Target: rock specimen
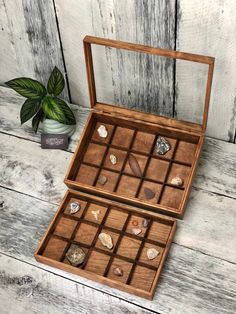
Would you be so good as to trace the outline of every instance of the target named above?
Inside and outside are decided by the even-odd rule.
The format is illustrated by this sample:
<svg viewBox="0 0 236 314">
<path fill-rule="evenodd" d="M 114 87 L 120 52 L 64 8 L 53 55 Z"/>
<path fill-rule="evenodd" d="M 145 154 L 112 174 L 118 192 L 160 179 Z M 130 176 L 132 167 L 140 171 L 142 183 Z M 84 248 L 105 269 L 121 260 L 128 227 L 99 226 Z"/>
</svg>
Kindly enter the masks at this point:
<svg viewBox="0 0 236 314">
<path fill-rule="evenodd" d="M 117 162 L 117 157 L 114 155 L 112 153 L 109 157 L 112 164 L 115 165 Z"/>
<path fill-rule="evenodd" d="M 147 256 L 149 260 L 152 260 L 156 258 L 160 253 L 161 252 L 159 252 L 154 248 L 149 248 L 147 251 Z"/>
<path fill-rule="evenodd" d="M 143 219 L 142 222 L 142 226 L 145 228 L 147 228 L 149 224 L 150 221 L 147 219 Z"/>
<path fill-rule="evenodd" d="M 172 177 L 171 184 L 178 186 L 183 186 L 184 182 L 180 177 L 174 177 L 173 179 Z"/>
<path fill-rule="evenodd" d="M 123 272 L 122 268 L 118 267 L 116 267 L 114 268 L 113 269 L 114 276 L 115 275 L 120 277 L 123 276 Z"/>
<path fill-rule="evenodd" d="M 129 160 L 128 158 L 129 165 L 131 169 L 134 174 L 135 175 L 139 177 L 143 176 L 142 175 L 142 172 L 138 162 L 134 155 L 133 154 L 129 154 Z"/>
<path fill-rule="evenodd" d="M 68 259 L 72 266 L 77 266 L 83 263 L 84 259 L 85 259 L 85 255 L 86 255 L 84 251 L 77 245 L 72 244 L 66 254 L 66 258 Z"/>
<path fill-rule="evenodd" d="M 150 189 L 145 187 L 144 189 L 144 193 L 147 200 L 153 199 L 155 197 L 155 193 Z"/>
<path fill-rule="evenodd" d="M 70 205 L 70 214 L 74 214 L 79 211 L 81 206 L 80 205 L 78 202 L 72 202 Z"/>
<path fill-rule="evenodd" d="M 106 127 L 104 125 L 100 125 L 97 130 L 98 133 L 101 138 L 106 138 L 108 134 Z"/>
<path fill-rule="evenodd" d="M 106 176 L 104 175 L 100 175 L 98 179 L 98 183 L 101 185 L 105 185 L 108 180 Z"/>
<path fill-rule="evenodd" d="M 133 220 L 132 223 L 133 226 L 138 226 L 138 221 L 137 220 Z"/>
<path fill-rule="evenodd" d="M 91 211 L 91 212 L 97 222 L 98 218 L 98 217 L 100 213 L 100 210 L 94 210 L 96 211 Z"/>
<path fill-rule="evenodd" d="M 103 246 L 107 247 L 108 249 L 112 249 L 113 247 L 113 242 L 111 236 L 109 234 L 105 233 L 101 232 L 103 233 L 100 233 L 98 237 L 100 240 Z"/>
<path fill-rule="evenodd" d="M 132 230 L 131 230 L 134 235 L 137 235 L 141 233 L 143 231 L 139 228 L 132 228 Z"/>
<path fill-rule="evenodd" d="M 163 137 L 159 136 L 156 143 L 156 152 L 161 155 L 165 155 L 171 148 L 171 146 L 169 142 Z"/>
</svg>

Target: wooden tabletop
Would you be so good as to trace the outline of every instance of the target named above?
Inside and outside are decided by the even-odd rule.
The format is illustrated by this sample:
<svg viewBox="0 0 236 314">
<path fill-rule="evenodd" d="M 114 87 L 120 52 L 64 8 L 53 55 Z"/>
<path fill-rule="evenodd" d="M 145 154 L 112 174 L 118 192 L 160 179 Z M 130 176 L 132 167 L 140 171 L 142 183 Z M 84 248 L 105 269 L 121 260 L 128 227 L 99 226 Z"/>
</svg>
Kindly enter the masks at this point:
<svg viewBox="0 0 236 314">
<path fill-rule="evenodd" d="M 0 256 L 0 313 L 8 313 L 107 313 L 202 313 L 236 313 L 236 145 L 206 137 L 204 148 L 183 221 L 178 221 L 178 228 L 153 301 L 149 301 L 134 296 L 36 262 L 33 254 L 39 242 L 55 212 L 67 188 L 63 182 L 66 171 L 88 114 L 88 110 L 73 106 L 76 112 L 78 123 L 77 130 L 72 139 L 68 151 L 42 150 L 40 146 L 40 135 L 34 135 L 29 125 L 20 126 L 19 113 L 23 99 L 7 88 L 1 87 L 0 92 Z"/>
</svg>

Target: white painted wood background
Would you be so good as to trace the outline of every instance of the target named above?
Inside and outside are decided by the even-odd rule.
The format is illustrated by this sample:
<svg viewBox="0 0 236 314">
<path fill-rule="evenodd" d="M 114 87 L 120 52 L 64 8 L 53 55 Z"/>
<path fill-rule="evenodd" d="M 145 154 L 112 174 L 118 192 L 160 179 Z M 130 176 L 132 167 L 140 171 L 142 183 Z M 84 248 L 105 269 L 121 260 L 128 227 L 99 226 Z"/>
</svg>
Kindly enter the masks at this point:
<svg viewBox="0 0 236 314">
<path fill-rule="evenodd" d="M 216 63 L 208 124 L 207 135 L 216 138 L 235 143 L 236 117 L 236 60 L 235 56 L 236 46 L 236 5 L 234 0 L 200 0 L 196 1 L 180 0 L 85 0 L 72 0 L 68 1 L 60 0 L 39 1 L 21 0 L 10 1 L 0 0 L 0 63 L 1 69 L 0 86 L 7 80 L 21 76 L 35 77 L 45 83 L 53 66 L 57 65 L 63 72 L 67 74 L 68 84 L 64 94 L 65 98 L 85 107 L 89 107 L 88 95 L 82 41 L 83 37 L 87 34 L 111 38 L 212 56 L 216 58 Z M 124 105 L 130 107 L 154 112 L 187 120 L 200 122 L 202 110 L 202 76 L 203 72 L 202 68 L 194 69 L 178 62 L 175 67 L 172 61 L 136 55 L 101 49 L 96 52 L 95 61 L 97 61 L 96 73 L 98 91 L 101 96 L 102 100 Z"/>
</svg>

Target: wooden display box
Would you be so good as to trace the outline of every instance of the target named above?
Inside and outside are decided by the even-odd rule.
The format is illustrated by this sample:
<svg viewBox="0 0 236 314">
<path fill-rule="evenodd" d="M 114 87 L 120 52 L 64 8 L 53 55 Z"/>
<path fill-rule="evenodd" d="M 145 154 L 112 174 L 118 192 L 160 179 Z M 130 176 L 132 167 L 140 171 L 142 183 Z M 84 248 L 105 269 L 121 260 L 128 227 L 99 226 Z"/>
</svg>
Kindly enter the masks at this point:
<svg viewBox="0 0 236 314">
<path fill-rule="evenodd" d="M 126 205 L 120 205 L 114 202 L 71 190 L 68 190 L 59 208 L 45 234 L 34 256 L 38 261 L 58 268 L 108 285 L 133 294 L 150 299 L 152 300 L 161 271 L 172 241 L 176 227 L 176 220 L 155 214 L 151 214 L 144 210 L 140 210 Z M 72 244 L 77 244 L 83 249 L 86 254 L 85 262 L 79 267 L 75 267 L 70 264 L 65 255 Z M 112 236 L 114 245 L 111 251 L 103 246 L 98 238 L 99 232 L 104 232 L 108 233 Z M 140 224 L 143 218 L 148 219 L 149 223 L 147 228 L 141 227 L 142 231 L 138 236 L 131 233 L 132 221 L 135 220 Z M 160 254 L 153 260 L 149 260 L 146 255 L 148 248 L 156 248 Z M 75 214 L 70 214 L 70 204 L 77 200 L 81 205 L 81 209 Z M 123 276 L 119 277 L 113 274 L 113 267 L 121 267 L 124 271 Z M 91 212 L 95 210 L 100 210 L 100 214 L 97 221 Z"/>
<path fill-rule="evenodd" d="M 190 190 L 191 185 L 202 148 L 206 126 L 214 62 L 214 58 L 196 55 L 138 45 L 111 40 L 85 36 L 84 43 L 89 88 L 92 111 L 89 117 L 83 134 L 77 148 L 65 179 L 65 182 L 70 188 L 104 196 L 111 199 L 131 204 L 143 208 L 148 208 L 155 212 L 159 212 L 177 217 L 182 219 Z M 204 114 L 202 125 L 187 122 L 135 111 L 107 104 L 97 102 L 94 75 L 91 44 L 94 44 L 152 54 L 172 58 L 208 64 L 208 77 L 206 89 Z M 164 155 L 157 154 L 155 145 L 159 136 L 165 137 L 171 145 L 171 149 Z M 129 166 L 129 158 L 130 154 L 134 156 L 138 162 L 142 173 L 138 176 L 133 173 Z M 99 137 L 97 130 L 100 125 L 105 125 L 108 131 L 108 136 L 104 138 Z M 170 183 L 174 177 L 181 177 L 184 181 L 183 186 L 176 186 Z M 145 187 L 155 192 L 155 197 L 148 200 L 144 192 Z M 116 155 L 118 160 L 117 165 L 112 165 L 109 160 L 110 153 Z M 105 185 L 98 184 L 100 175 L 104 175 L 109 179 Z"/>
<path fill-rule="evenodd" d="M 38 261 L 148 299 L 152 299 L 165 260 L 173 238 L 176 227 L 176 220 L 160 214 L 164 214 L 182 218 L 199 158 L 203 143 L 206 126 L 214 62 L 213 58 L 138 45 L 94 37 L 86 36 L 84 40 L 84 45 L 91 105 L 92 109 L 77 148 L 75 152 L 65 179 L 67 186 L 72 189 L 67 192 L 55 216 L 35 253 L 35 257 Z M 113 105 L 97 102 L 92 56 L 91 44 L 99 45 L 157 55 L 165 57 L 203 63 L 208 65 L 208 77 L 205 98 L 203 121 L 201 125 L 121 108 Z M 84 263 L 76 267 L 71 265 L 66 255 L 72 244 L 79 245 L 86 253 Z M 170 142 L 171 149 L 164 155 L 159 155 L 156 151 L 156 141 L 160 135 Z M 98 237 L 101 232 L 107 233 L 112 237 L 114 245 L 112 249 L 108 249 L 102 245 Z M 75 201 L 80 202 L 81 208 L 75 215 L 69 212 L 70 204 Z M 158 256 L 152 260 L 147 259 L 147 251 L 151 247 L 159 252 Z M 102 124 L 106 127 L 108 134 L 106 138 L 101 138 L 97 130 Z M 140 173 L 135 173 L 129 163 L 134 157 L 140 168 Z M 183 178 L 183 186 L 172 185 L 171 180 L 175 177 Z M 134 220 L 141 229 L 141 233 L 137 235 L 133 234 L 133 224 Z M 124 275 L 118 276 L 114 274 L 114 267 L 121 267 Z M 112 153 L 117 159 L 117 163 L 113 165 L 109 158 Z M 143 227 L 141 221 L 145 218 L 149 221 L 148 227 Z M 101 184 L 100 176 L 105 176 L 107 180 L 105 184 Z M 97 221 L 93 214 L 94 209 L 100 213 Z M 146 189 L 154 193 L 151 198 L 147 196 Z"/>
</svg>

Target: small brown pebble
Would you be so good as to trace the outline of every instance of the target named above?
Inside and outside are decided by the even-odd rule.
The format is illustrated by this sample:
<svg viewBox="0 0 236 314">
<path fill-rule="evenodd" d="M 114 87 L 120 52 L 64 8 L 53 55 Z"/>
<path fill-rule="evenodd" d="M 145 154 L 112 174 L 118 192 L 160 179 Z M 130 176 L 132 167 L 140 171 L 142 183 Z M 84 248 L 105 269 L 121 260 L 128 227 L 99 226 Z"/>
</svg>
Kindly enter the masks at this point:
<svg viewBox="0 0 236 314">
<path fill-rule="evenodd" d="M 149 220 L 147 219 L 143 219 L 142 222 L 142 226 L 146 228 L 147 228 L 149 224 Z"/>
<path fill-rule="evenodd" d="M 144 188 L 144 192 L 146 199 L 148 199 L 149 200 L 154 198 L 155 197 L 155 193 L 150 189 L 148 188 Z"/>
<path fill-rule="evenodd" d="M 115 267 L 113 270 L 114 275 L 119 276 L 119 277 L 123 276 L 123 270 L 119 267 Z"/>
<path fill-rule="evenodd" d="M 133 220 L 132 223 L 133 226 L 138 226 L 138 221 L 137 220 Z"/>
<path fill-rule="evenodd" d="M 105 185 L 108 180 L 106 176 L 102 175 L 100 175 L 98 181 L 99 184 L 101 185 Z"/>
</svg>

